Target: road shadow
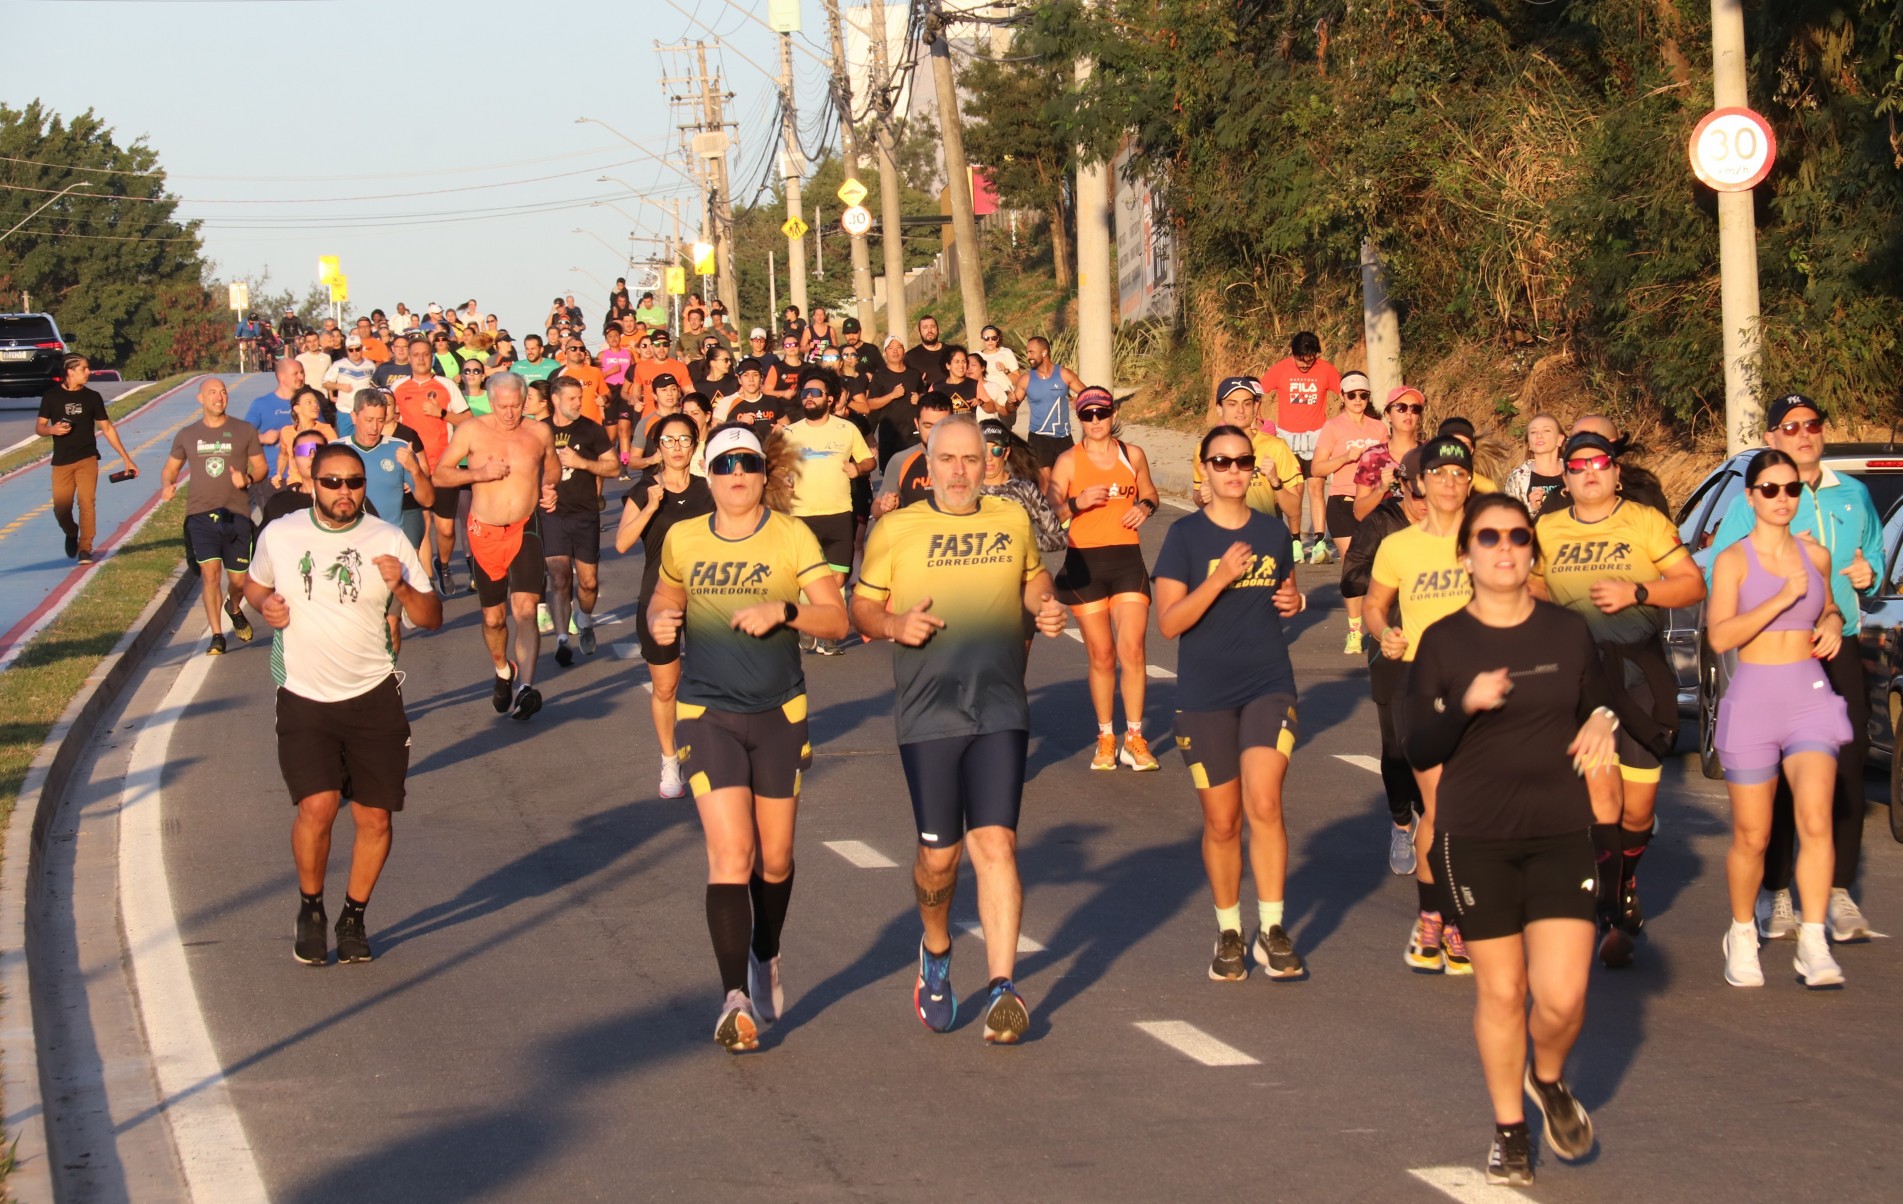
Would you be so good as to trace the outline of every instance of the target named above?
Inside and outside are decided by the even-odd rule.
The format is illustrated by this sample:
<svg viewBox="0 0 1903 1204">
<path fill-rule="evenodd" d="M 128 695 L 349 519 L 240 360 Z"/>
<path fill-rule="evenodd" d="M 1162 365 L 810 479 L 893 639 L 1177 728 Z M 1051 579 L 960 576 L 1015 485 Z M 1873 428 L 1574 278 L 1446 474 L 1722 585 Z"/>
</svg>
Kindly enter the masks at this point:
<svg viewBox="0 0 1903 1204">
<path fill-rule="evenodd" d="M 1287 881 L 1285 923 L 1302 949 L 1319 949 L 1335 934 L 1351 909 L 1379 891 L 1390 874 L 1383 856 L 1388 831 L 1393 827 L 1384 794 L 1376 787 L 1367 806 L 1352 814 L 1344 814 L 1292 844 L 1290 870 Z M 1299 795 L 1285 791 L 1286 805 L 1299 805 Z"/>
</svg>

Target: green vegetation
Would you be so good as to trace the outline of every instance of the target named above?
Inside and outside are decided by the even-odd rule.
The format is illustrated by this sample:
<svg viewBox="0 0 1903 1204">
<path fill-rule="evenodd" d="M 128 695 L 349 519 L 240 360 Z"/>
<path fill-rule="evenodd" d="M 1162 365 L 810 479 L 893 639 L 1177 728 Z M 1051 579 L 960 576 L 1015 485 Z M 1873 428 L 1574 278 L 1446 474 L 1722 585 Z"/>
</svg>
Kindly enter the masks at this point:
<svg viewBox="0 0 1903 1204">
<path fill-rule="evenodd" d="M 113 421 L 119 421 L 157 396 L 175 387 L 195 374 L 191 373 L 178 373 L 148 385 L 132 390 L 108 403 L 108 412 Z M 50 442 L 39 442 L 0 457 L 0 475 L 50 455 Z M 110 455 L 110 449 L 101 442 L 102 451 Z"/>
</svg>

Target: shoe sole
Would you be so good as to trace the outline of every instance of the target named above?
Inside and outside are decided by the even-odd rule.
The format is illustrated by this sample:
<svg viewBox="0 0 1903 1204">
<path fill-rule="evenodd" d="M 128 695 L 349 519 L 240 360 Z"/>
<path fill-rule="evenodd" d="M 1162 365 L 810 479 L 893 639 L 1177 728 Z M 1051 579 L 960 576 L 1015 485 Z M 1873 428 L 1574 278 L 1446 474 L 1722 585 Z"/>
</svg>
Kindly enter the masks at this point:
<svg viewBox="0 0 1903 1204">
<path fill-rule="evenodd" d="M 509 712 L 512 718 L 517 721 L 527 721 L 544 707 L 539 697 L 525 700 L 519 699 L 514 707 Z"/>
<path fill-rule="evenodd" d="M 1137 772 L 1148 772 L 1161 770 L 1160 762 L 1153 760 L 1147 764 L 1140 764 L 1131 756 L 1124 754 L 1119 757 L 1120 764 Z"/>
<path fill-rule="evenodd" d="M 684 785 L 677 786 L 671 790 L 663 783 L 658 789 L 659 797 L 667 799 L 677 799 L 685 796 L 686 792 Z"/>
<path fill-rule="evenodd" d="M 1825 990 L 1842 988 L 1845 984 L 1845 979 L 1840 966 L 1833 971 L 1819 971 L 1825 977 L 1815 977 L 1811 971 L 1798 962 L 1793 967 L 1800 981 L 1807 990 Z"/>
<path fill-rule="evenodd" d="M 1634 960 L 1635 946 L 1632 936 L 1622 928 L 1615 925 L 1609 928 L 1602 939 L 1598 951 L 1598 957 L 1601 963 L 1608 968 L 1628 968 Z"/>
<path fill-rule="evenodd" d="M 226 650 L 221 648 L 213 647 L 208 649 L 206 655 L 211 656 L 221 656 L 225 654 Z"/>
<path fill-rule="evenodd" d="M 750 1052 L 758 1049 L 758 1027 L 753 1017 L 741 1009 L 736 1009 L 723 1016 L 716 1029 L 715 1038 L 718 1043 L 732 1053 Z"/>
<path fill-rule="evenodd" d="M 328 965 L 330 951 L 327 944 L 320 958 L 313 959 L 299 952 L 296 946 L 296 935 L 294 926 L 294 936 L 293 959 L 300 964 L 316 968 L 322 968 Z"/>
<path fill-rule="evenodd" d="M 1114 771 L 1117 767 L 1117 763 L 1113 761 L 1107 764 L 1098 763 L 1093 761 L 1090 766 L 1091 771 Z"/>
<path fill-rule="evenodd" d="M 1266 978 L 1272 981 L 1284 982 L 1301 980 L 1307 977 L 1308 969 L 1304 963 L 1292 968 L 1275 968 L 1263 954 L 1261 950 L 1255 951 L 1256 964 Z"/>
<path fill-rule="evenodd" d="M 1008 1045 L 1017 1043 L 1028 1029 L 1029 1020 L 1027 1010 L 1017 998 L 1007 995 L 999 1000 L 987 1013 L 984 1038 L 988 1045 Z"/>
<path fill-rule="evenodd" d="M 1764 984 L 1761 969 L 1756 981 L 1739 981 L 1733 977 L 1730 965 L 1729 941 L 1726 937 L 1721 939 L 1721 952 L 1726 960 L 1724 978 L 1728 985 L 1738 988 L 1761 988 Z"/>
<path fill-rule="evenodd" d="M 354 955 L 346 956 L 340 949 L 338 953 L 338 964 L 359 964 L 368 963 L 374 960 L 374 953 L 366 952 L 361 955 Z"/>
<path fill-rule="evenodd" d="M 1212 981 L 1225 982 L 1245 982 L 1249 974 L 1246 964 L 1234 973 L 1219 972 L 1216 965 L 1212 963 L 1208 970 L 1208 976 Z"/>
<path fill-rule="evenodd" d="M 1518 1172 L 1500 1173 L 1489 1169 L 1486 1173 L 1487 1184 L 1491 1186 L 1528 1187 L 1534 1185 L 1534 1175 L 1530 1172 L 1522 1173 Z"/>
<path fill-rule="evenodd" d="M 942 1034 L 950 1031 L 956 1024 L 958 1001 L 954 994 L 951 998 L 951 1016 L 944 1028 L 935 1027 L 926 1017 L 922 1004 L 925 987 L 923 979 L 916 980 L 913 1000 L 915 1014 L 929 1031 Z"/>
<path fill-rule="evenodd" d="M 1452 958 L 1446 958 L 1444 973 L 1449 976 L 1472 976 L 1474 972 L 1470 961 L 1456 960 Z"/>
<path fill-rule="evenodd" d="M 1827 928 L 1828 935 L 1831 942 L 1836 944 L 1859 943 L 1870 941 L 1875 936 L 1874 931 L 1866 927 L 1840 931 L 1832 926 Z"/>
<path fill-rule="evenodd" d="M 1584 1146 L 1564 1148 L 1554 1132 L 1553 1123 L 1543 1096 L 1535 1087 L 1530 1064 L 1523 1077 L 1523 1093 L 1532 1100 L 1542 1116 L 1547 1145 L 1564 1161 L 1575 1162 L 1589 1154 L 1596 1141 L 1595 1130 L 1589 1113 L 1581 1106 L 1580 1110 L 1585 1119 L 1584 1130 Z"/>
</svg>

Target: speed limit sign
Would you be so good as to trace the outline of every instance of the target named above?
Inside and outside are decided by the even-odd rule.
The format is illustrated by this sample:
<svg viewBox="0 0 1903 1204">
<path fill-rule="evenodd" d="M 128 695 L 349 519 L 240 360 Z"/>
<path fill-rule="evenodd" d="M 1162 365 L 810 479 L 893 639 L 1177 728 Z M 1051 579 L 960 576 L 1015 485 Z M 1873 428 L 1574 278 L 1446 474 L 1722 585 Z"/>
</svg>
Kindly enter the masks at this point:
<svg viewBox="0 0 1903 1204">
<path fill-rule="evenodd" d="M 1775 137 L 1769 124 L 1760 114 L 1746 107 L 1728 107 L 1715 110 L 1704 117 L 1694 129 L 1689 146 L 1691 166 L 1700 181 L 1717 191 L 1733 192 L 1750 190 L 1766 178 L 1775 159 Z"/>
<path fill-rule="evenodd" d="M 865 207 L 855 204 L 844 210 L 841 216 L 841 227 L 850 235 L 862 235 L 870 231 L 873 222 L 872 214 Z"/>
</svg>

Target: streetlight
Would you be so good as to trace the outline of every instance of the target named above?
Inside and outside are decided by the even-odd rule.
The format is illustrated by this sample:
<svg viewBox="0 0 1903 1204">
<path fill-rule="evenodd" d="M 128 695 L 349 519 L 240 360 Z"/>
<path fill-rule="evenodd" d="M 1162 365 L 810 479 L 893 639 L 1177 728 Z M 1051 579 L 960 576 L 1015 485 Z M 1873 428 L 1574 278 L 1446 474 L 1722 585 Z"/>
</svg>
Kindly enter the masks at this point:
<svg viewBox="0 0 1903 1204">
<path fill-rule="evenodd" d="M 599 242 L 618 258 L 623 258 L 624 254 L 598 235 L 588 230 L 578 227 L 571 231 L 576 234 L 585 234 Z M 632 265 L 632 258 L 628 255 L 627 260 Z"/>
<path fill-rule="evenodd" d="M 68 186 L 31 211 L 14 226 L 0 236 L 0 242 L 20 229 L 36 215 L 70 193 L 91 187 L 90 182 L 82 181 Z"/>
<path fill-rule="evenodd" d="M 673 245 L 673 241 L 659 237 L 659 232 L 654 230 L 638 215 L 611 201 L 596 201 L 591 203 L 591 207 L 608 207 L 625 217 L 638 228 L 647 230 L 656 235 L 657 240 Z"/>
<path fill-rule="evenodd" d="M 702 182 L 687 171 L 667 158 L 655 154 L 611 125 L 594 118 L 583 116 L 575 119 L 576 124 L 596 124 L 612 133 L 628 145 L 641 153 L 641 157 L 647 158 L 666 166 L 695 185 L 696 189 L 702 188 Z"/>
</svg>

